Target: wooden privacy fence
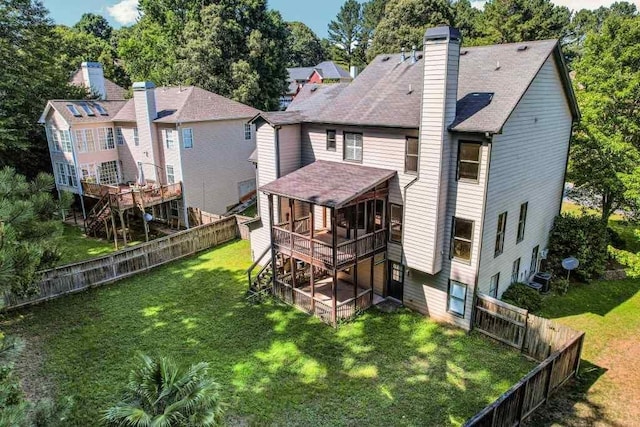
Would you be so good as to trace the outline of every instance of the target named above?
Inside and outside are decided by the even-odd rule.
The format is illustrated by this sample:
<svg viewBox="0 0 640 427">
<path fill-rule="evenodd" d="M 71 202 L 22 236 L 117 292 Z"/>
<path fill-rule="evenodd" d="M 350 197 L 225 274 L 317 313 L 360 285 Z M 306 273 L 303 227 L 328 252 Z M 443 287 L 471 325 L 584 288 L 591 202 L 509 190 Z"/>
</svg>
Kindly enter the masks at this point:
<svg viewBox="0 0 640 427">
<path fill-rule="evenodd" d="M 215 222 L 180 232 L 105 256 L 67 265 L 44 271 L 41 280 L 38 284 L 38 292 L 34 295 L 21 297 L 7 291 L 4 295 L 4 305 L 1 310 L 8 310 L 37 303 L 119 280 L 232 240 L 238 237 L 237 219 L 234 215 Z"/>
<path fill-rule="evenodd" d="M 541 362 L 514 386 L 492 403 L 466 422 L 465 426 L 518 426 L 541 405 L 546 402 L 551 394 L 577 373 L 585 334 L 554 322 L 531 314 L 526 310 L 511 305 L 485 295 L 480 294 L 476 298 L 474 317 L 474 328 L 480 332 L 520 350 L 525 354 Z"/>
</svg>

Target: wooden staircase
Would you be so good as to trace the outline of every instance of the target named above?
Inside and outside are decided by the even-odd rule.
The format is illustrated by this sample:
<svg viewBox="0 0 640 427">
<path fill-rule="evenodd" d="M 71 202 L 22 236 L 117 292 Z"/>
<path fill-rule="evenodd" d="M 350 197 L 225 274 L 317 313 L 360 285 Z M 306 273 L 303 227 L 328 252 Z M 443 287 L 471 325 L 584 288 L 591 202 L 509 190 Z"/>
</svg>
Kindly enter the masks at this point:
<svg viewBox="0 0 640 427">
<path fill-rule="evenodd" d="M 109 194 L 105 194 L 88 213 L 85 225 L 87 234 L 96 237 L 102 234 L 108 236 L 108 221 L 111 214 L 111 209 L 109 201 Z"/>
<path fill-rule="evenodd" d="M 249 284 L 248 299 L 255 300 L 259 300 L 264 296 L 272 293 L 274 274 L 271 258 L 264 262 L 257 274 L 253 275 L 253 271 L 265 258 L 267 254 L 270 254 L 271 248 L 267 248 L 256 260 L 247 271 Z"/>
</svg>

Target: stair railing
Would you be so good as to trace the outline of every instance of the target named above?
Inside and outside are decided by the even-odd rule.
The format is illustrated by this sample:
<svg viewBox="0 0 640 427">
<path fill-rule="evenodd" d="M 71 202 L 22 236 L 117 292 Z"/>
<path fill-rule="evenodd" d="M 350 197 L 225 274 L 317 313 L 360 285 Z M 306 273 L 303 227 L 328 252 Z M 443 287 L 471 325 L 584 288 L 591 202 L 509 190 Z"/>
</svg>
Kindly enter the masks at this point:
<svg viewBox="0 0 640 427">
<path fill-rule="evenodd" d="M 271 250 L 271 247 L 267 247 L 265 250 L 255 261 L 247 270 L 248 280 L 250 289 L 253 285 L 253 280 L 252 273 L 255 268 Z M 267 268 L 267 267 L 271 265 L 271 260 L 269 260 L 260 270 L 256 275 L 255 278 L 258 278 Z"/>
</svg>

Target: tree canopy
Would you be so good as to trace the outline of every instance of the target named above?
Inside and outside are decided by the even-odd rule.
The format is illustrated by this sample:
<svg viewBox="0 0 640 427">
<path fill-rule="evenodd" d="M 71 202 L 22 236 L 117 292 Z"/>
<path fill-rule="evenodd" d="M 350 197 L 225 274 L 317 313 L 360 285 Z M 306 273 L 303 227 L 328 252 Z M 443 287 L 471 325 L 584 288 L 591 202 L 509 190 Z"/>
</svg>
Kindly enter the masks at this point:
<svg viewBox="0 0 640 427">
<path fill-rule="evenodd" d="M 288 52 L 288 58 L 287 65 L 290 67 L 307 67 L 314 66 L 326 59 L 327 54 L 320 40 L 317 36 L 308 26 L 301 22 L 288 22 L 287 25 L 289 31 Z"/>
<path fill-rule="evenodd" d="M 101 15 L 90 13 L 84 13 L 79 22 L 74 25 L 74 29 L 106 41 L 110 40 L 113 29 L 106 19 Z"/>
<path fill-rule="evenodd" d="M 362 65 L 364 61 L 364 57 L 361 42 L 363 24 L 362 5 L 356 0 L 346 0 L 335 19 L 329 23 L 328 28 L 329 40 L 335 47 L 334 51 L 337 56 L 338 62 L 342 63 L 348 67 L 352 65 Z"/>
</svg>

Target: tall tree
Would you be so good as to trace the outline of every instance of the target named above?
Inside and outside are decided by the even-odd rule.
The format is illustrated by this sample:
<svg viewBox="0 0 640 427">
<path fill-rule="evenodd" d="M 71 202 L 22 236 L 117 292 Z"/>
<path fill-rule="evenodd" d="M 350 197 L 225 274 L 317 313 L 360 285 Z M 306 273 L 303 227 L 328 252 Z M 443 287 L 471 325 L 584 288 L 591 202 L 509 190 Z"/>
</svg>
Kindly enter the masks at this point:
<svg viewBox="0 0 640 427">
<path fill-rule="evenodd" d="M 264 110 L 278 109 L 279 99 L 286 85 L 287 43 L 288 31 L 278 11 L 267 10 L 266 0 L 221 0 L 202 9 L 199 20 L 191 20 L 184 30 L 185 45 L 178 49 L 179 60 L 177 68 L 180 80 L 187 84 L 192 84 Z"/>
<path fill-rule="evenodd" d="M 598 32 L 592 31 L 586 36 L 583 55 L 575 64 L 576 75 L 575 79 L 576 91 L 583 117 L 574 138 L 568 178 L 575 184 L 575 194 L 583 198 L 588 198 L 600 208 L 602 219 L 605 223 L 615 210 L 625 208 L 637 211 L 640 206 L 640 170 L 637 166 L 640 160 L 640 109 L 638 105 L 640 92 L 640 17 L 623 17 L 612 15 L 606 19 Z"/>
<path fill-rule="evenodd" d="M 36 176 L 38 172 L 51 169 L 46 139 L 42 128 L 37 122 L 48 99 L 78 98 L 84 95 L 83 91 L 68 84 L 68 74 L 56 61 L 57 46 L 53 31 L 53 26 L 48 17 L 48 13 L 40 1 L 24 0 L 3 0 L 0 4 L 0 95 L 0 162 L 0 166 L 11 165 L 30 177 Z"/>
<path fill-rule="evenodd" d="M 53 176 L 41 173 L 31 183 L 22 175 L 17 174 L 13 168 L 7 167 L 0 169 L 0 291 L 9 290 L 19 294 L 31 292 L 39 270 L 49 267 L 60 258 L 57 246 L 57 239 L 62 233 L 62 225 L 59 215 L 61 208 L 66 208 L 70 201 L 70 196 L 62 197 L 60 202 L 51 197 L 54 183 Z"/>
<path fill-rule="evenodd" d="M 357 0 L 346 0 L 336 17 L 336 19 L 331 21 L 328 26 L 328 38 L 337 49 L 333 51 L 340 55 L 335 60 L 348 66 L 355 65 L 362 65 L 364 62 L 364 57 L 362 53 L 362 49 L 357 49 L 361 42 L 363 23 L 362 8 L 360 4 Z"/>
<path fill-rule="evenodd" d="M 374 34 L 371 54 L 376 55 L 382 53 L 398 52 L 401 48 L 410 49 L 414 46 L 420 48 L 423 43 L 424 34 L 427 28 L 442 24 L 453 24 L 453 12 L 447 0 L 390 0 L 387 5 L 384 17 L 380 22 Z"/>
<path fill-rule="evenodd" d="M 568 33 L 571 13 L 567 7 L 554 5 L 550 0 L 489 0 L 485 5 L 483 14 L 485 30 L 487 34 L 483 44 L 516 42 L 556 38 L 561 39 Z"/>
<path fill-rule="evenodd" d="M 308 26 L 301 22 L 288 22 L 287 26 L 289 30 L 288 53 L 288 66 L 293 67 L 307 67 L 314 66 L 326 59 L 326 53 L 318 37 Z"/>
<path fill-rule="evenodd" d="M 94 36 L 105 41 L 109 41 L 112 33 L 113 29 L 106 19 L 101 15 L 90 13 L 84 13 L 78 23 L 74 24 L 74 29 Z"/>
<path fill-rule="evenodd" d="M 362 9 L 363 21 L 360 39 L 359 49 L 364 49 L 367 60 L 371 60 L 373 56 L 371 53 L 371 48 L 376 28 L 384 16 L 386 6 L 389 0 L 370 0 L 362 4 Z"/>
</svg>

